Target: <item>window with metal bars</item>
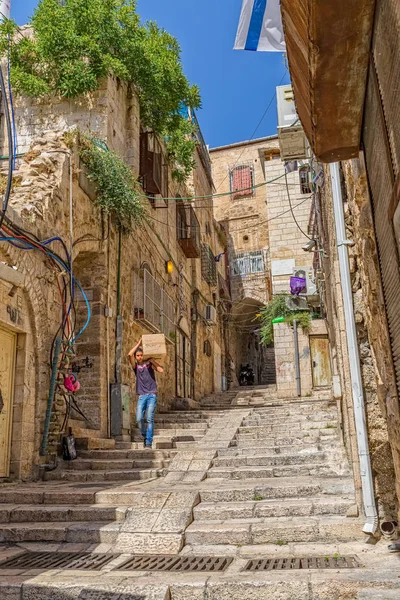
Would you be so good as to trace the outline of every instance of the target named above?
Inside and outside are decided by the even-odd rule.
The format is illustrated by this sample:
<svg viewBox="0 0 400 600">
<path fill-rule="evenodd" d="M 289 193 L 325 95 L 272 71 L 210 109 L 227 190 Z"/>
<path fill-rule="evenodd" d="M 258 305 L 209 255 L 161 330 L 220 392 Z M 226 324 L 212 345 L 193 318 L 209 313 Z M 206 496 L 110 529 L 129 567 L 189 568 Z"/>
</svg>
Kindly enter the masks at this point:
<svg viewBox="0 0 400 600">
<path fill-rule="evenodd" d="M 302 194 L 307 194 L 311 193 L 311 192 L 310 167 L 308 166 L 304 166 L 299 169 L 300 188 Z"/>
<path fill-rule="evenodd" d="M 133 274 L 133 315 L 135 320 L 142 322 L 149 330 L 162 332 L 168 340 L 174 341 L 175 337 L 176 319 L 176 309 L 174 301 L 160 285 L 147 269 L 135 270 Z"/>
<path fill-rule="evenodd" d="M 215 258 L 214 254 L 211 248 L 208 244 L 202 244 L 201 260 L 201 264 L 202 278 L 210 285 L 216 286 L 217 282 L 217 270 Z"/>
<path fill-rule="evenodd" d="M 230 172 L 230 185 L 233 199 L 252 196 L 254 195 L 254 170 L 252 166 L 248 165 L 241 165 L 233 168 Z"/>
<path fill-rule="evenodd" d="M 232 266 L 233 276 L 240 276 L 265 272 L 265 267 L 264 254 L 262 250 L 257 251 L 246 253 L 237 254 L 232 262 Z"/>
</svg>

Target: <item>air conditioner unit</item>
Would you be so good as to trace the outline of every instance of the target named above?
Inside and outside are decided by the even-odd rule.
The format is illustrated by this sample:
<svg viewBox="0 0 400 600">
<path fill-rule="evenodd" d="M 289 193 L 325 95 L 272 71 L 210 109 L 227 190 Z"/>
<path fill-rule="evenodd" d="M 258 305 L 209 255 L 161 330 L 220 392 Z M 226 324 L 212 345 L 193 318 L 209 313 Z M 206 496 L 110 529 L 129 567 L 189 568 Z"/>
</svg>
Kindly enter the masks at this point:
<svg viewBox="0 0 400 600">
<path fill-rule="evenodd" d="M 286 161 L 304 159 L 308 158 L 308 143 L 301 123 L 297 114 L 294 98 L 293 90 L 291 85 L 285 85 L 276 87 L 278 116 L 278 135 L 281 154 L 281 160 Z"/>
<path fill-rule="evenodd" d="M 286 303 L 287 307 L 291 310 L 296 311 L 308 310 L 308 305 L 306 297 L 302 296 L 290 296 L 286 298 Z"/>
<path fill-rule="evenodd" d="M 217 320 L 217 313 L 216 308 L 212 305 L 207 305 L 206 308 L 206 321 L 210 324 L 215 325 Z"/>
<path fill-rule="evenodd" d="M 300 293 L 300 296 L 308 296 L 306 297 L 314 296 L 318 294 L 315 278 L 314 268 L 309 266 L 305 267 L 297 267 L 293 269 L 293 276 L 299 278 L 304 278 L 306 281 L 306 291 Z"/>
</svg>

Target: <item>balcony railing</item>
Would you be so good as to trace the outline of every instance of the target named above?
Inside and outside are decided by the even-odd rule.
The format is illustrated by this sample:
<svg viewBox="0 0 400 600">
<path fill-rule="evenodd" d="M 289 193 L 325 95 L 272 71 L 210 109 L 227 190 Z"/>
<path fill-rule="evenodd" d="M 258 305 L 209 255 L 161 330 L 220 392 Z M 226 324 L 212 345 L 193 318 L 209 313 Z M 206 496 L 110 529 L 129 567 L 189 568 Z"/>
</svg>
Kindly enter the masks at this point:
<svg viewBox="0 0 400 600">
<path fill-rule="evenodd" d="M 177 203 L 177 239 L 187 258 L 199 258 L 201 253 L 200 230 L 200 225 L 194 210 L 190 204 L 182 202 Z"/>
<path fill-rule="evenodd" d="M 135 320 L 141 322 L 145 327 L 151 331 L 164 333 L 167 340 L 173 342 L 175 341 L 176 317 L 176 310 L 174 301 L 162 288 L 147 269 L 141 269 L 134 272 L 133 283 L 133 315 Z"/>
<path fill-rule="evenodd" d="M 203 136 L 195 113 L 191 110 L 191 115 L 192 121 L 196 128 L 194 136 L 197 143 L 197 147 L 199 155 L 209 181 L 212 186 L 212 166 L 210 157 L 208 149 Z"/>
</svg>

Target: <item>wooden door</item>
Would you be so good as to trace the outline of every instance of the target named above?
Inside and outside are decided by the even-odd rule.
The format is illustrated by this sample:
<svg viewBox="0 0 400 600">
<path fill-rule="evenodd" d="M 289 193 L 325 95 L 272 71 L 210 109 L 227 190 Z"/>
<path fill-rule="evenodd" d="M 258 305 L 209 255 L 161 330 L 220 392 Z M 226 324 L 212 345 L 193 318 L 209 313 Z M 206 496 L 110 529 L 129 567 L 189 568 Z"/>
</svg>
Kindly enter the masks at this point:
<svg viewBox="0 0 400 600">
<path fill-rule="evenodd" d="M 14 373 L 15 366 L 16 336 L 13 332 L 0 328 L 0 477 L 9 477 L 9 472 L 11 437 L 11 428 L 13 403 Z"/>
<path fill-rule="evenodd" d="M 310 348 L 312 365 L 313 387 L 316 388 L 331 386 L 331 370 L 329 346 L 328 336 L 310 336 Z"/>
</svg>

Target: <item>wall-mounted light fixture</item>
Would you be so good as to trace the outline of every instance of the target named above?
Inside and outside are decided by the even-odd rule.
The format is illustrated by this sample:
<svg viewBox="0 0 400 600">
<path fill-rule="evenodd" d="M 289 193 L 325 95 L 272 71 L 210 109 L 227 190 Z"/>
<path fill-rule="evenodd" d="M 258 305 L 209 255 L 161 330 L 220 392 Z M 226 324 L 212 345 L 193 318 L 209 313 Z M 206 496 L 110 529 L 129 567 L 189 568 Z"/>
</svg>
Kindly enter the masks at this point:
<svg viewBox="0 0 400 600">
<path fill-rule="evenodd" d="M 166 269 L 166 273 L 168 274 L 172 274 L 174 270 L 174 266 L 172 261 L 167 261 L 165 264 Z"/>
</svg>

